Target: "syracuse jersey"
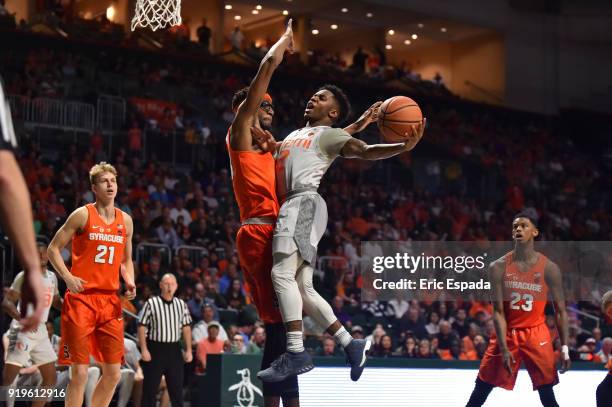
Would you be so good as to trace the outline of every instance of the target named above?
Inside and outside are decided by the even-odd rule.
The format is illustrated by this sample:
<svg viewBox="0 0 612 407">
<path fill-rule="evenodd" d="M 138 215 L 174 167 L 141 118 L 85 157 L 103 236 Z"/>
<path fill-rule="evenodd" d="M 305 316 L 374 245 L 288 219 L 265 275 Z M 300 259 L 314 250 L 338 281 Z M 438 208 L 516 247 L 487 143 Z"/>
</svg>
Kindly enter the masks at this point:
<svg viewBox="0 0 612 407">
<path fill-rule="evenodd" d="M 229 153 L 232 177 L 232 182 L 234 191 L 239 208 L 241 222 L 248 218 L 265 217 L 270 217 L 277 218 L 279 207 L 275 189 L 275 161 L 272 153 L 263 153 L 255 151 L 234 151 L 231 147 L 229 141 L 229 129 L 226 141 L 226 145 Z"/>
<path fill-rule="evenodd" d="M 503 283 L 504 313 L 507 323 L 508 329 L 517 328 L 525 328 L 537 326 L 545 322 L 545 309 L 547 298 L 548 287 L 545 281 L 545 268 L 548 260 L 547 257 L 540 253 L 536 264 L 526 271 L 519 270 L 513 260 L 513 252 L 505 255 L 505 271 L 503 275 Z"/>
<path fill-rule="evenodd" d="M 74 235 L 72 245 L 72 274 L 86 281 L 84 290 L 115 291 L 119 289 L 119 278 L 120 266 L 123 260 L 127 236 L 127 232 L 122 211 L 115 207 L 115 221 L 111 224 L 106 224 L 92 203 L 85 206 L 88 212 L 88 220 L 82 231 Z"/>
</svg>

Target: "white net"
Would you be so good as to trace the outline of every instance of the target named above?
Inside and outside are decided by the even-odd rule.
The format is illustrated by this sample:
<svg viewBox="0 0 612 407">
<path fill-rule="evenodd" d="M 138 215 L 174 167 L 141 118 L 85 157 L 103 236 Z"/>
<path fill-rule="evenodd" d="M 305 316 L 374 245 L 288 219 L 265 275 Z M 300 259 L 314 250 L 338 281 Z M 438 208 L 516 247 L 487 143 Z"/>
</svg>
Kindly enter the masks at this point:
<svg viewBox="0 0 612 407">
<path fill-rule="evenodd" d="M 150 27 L 152 31 L 169 26 L 180 25 L 182 21 L 180 13 L 181 7 L 181 0 L 137 0 L 136 5 L 135 14 L 131 23 L 131 30 L 134 31 L 136 27 Z"/>
</svg>

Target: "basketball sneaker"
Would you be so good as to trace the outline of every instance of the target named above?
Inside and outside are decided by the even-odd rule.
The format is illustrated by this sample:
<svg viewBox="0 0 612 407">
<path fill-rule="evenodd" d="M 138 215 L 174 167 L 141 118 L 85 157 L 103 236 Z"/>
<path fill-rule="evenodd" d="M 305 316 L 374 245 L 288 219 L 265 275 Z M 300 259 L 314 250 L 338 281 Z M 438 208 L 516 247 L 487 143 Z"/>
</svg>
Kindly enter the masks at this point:
<svg viewBox="0 0 612 407">
<path fill-rule="evenodd" d="M 264 382 L 279 382 L 284 380 L 289 377 L 305 373 L 313 369 L 314 367 L 310 354 L 305 350 L 299 353 L 285 352 L 281 356 L 271 363 L 270 367 L 257 373 L 257 377 Z"/>
<path fill-rule="evenodd" d="M 371 346 L 371 341 L 363 339 L 353 339 L 347 347 L 343 348 L 346 354 L 347 360 L 351 367 L 350 378 L 354 381 L 358 381 L 364 369 L 367 358 L 367 354 Z"/>
</svg>

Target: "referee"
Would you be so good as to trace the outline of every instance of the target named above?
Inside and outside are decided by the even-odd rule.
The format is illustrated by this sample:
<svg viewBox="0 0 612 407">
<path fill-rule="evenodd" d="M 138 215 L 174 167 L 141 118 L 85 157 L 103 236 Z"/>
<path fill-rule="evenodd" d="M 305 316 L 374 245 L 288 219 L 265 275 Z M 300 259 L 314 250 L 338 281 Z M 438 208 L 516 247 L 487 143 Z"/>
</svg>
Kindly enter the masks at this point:
<svg viewBox="0 0 612 407">
<path fill-rule="evenodd" d="M 174 297 L 178 285 L 175 276 L 168 273 L 163 276 L 160 282 L 161 295 L 149 299 L 143 307 L 138 328 L 138 337 L 142 355 L 142 366 L 144 377 L 142 407 L 156 407 L 156 397 L 162 376 L 164 374 L 172 406 L 183 407 L 183 381 L 184 369 L 183 362 L 192 362 L 191 331 L 190 325 L 192 320 L 186 303 L 182 300 Z M 185 351 L 181 352 L 180 343 L 181 331 L 185 342 Z"/>
</svg>

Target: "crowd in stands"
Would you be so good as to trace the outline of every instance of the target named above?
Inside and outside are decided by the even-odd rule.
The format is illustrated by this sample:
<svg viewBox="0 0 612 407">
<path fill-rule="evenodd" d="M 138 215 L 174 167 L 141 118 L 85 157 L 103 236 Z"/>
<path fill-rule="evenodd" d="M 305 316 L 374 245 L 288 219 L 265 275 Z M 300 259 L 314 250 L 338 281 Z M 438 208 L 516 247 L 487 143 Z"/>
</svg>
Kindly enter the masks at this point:
<svg viewBox="0 0 612 407">
<path fill-rule="evenodd" d="M 581 151 L 571 139 L 560 137 L 556 128 L 540 118 L 463 102 L 440 102 L 425 98 L 421 106 L 429 119 L 425 139 L 415 152 L 375 165 L 340 160 L 328 173 L 319 190 L 328 203 L 329 226 L 318 251 L 332 260 L 319 263 L 314 287 L 333 305 L 334 311 L 354 336 L 369 336 L 375 341 L 373 356 L 454 360 L 480 360 L 494 330 L 491 305 L 477 301 L 436 302 L 397 300 L 362 302 L 359 268 L 362 240 L 438 240 L 481 241 L 508 240 L 512 214 L 525 209 L 538 221 L 542 240 L 612 240 L 612 225 L 609 211 L 611 178 L 597 158 Z M 169 271 L 178 277 L 179 295 L 187 301 L 195 323 L 193 330 L 197 374 L 205 372 L 207 353 L 261 353 L 266 337 L 247 292 L 234 244 L 239 222 L 224 145 L 225 130 L 232 118 L 229 103 L 233 92 L 248 83 L 251 72 L 224 73 L 226 66 L 198 67 L 126 55 L 96 55 L 58 49 L 29 49 L 2 53 L 0 68 L 10 94 L 95 100 L 104 79 L 121 77 L 123 97 L 162 97 L 169 88 L 174 95 L 198 94 L 173 99 L 181 112 L 155 123 L 161 132 L 179 130 L 192 137 L 196 129 L 202 155 L 193 167 L 179 169 L 152 159 L 143 160 L 141 132 L 152 123 L 134 108 L 124 127 L 131 135 L 109 155 L 105 140 L 95 132 L 86 146 L 74 144 L 59 154 L 50 154 L 23 133 L 19 160 L 31 191 L 36 233 L 49 239 L 73 209 L 93 200 L 86 173 L 100 158 L 107 158 L 119 171 L 117 205 L 134 218 L 134 248 L 143 243 L 163 244 L 170 250 L 142 249 L 136 265 L 138 298 L 123 305 L 136 314 L 147 299 L 157 291 L 160 276 Z M 310 76 L 299 81 L 284 73 L 272 88 L 275 108 L 275 134 L 281 135 L 298 126 L 306 99 L 321 81 Z M 571 348 L 574 359 L 606 361 L 612 351 L 611 334 L 585 322 L 570 311 Z M 337 356 L 343 353 L 308 317 L 304 320 L 307 348 L 318 356 Z M 432 161 L 429 171 L 443 180 L 437 186 L 424 185 L 416 179 L 414 166 L 423 147 Z M 357 112 L 388 95 L 377 88 L 348 88 Z M 496 174 L 496 184 L 484 189 L 484 198 L 475 196 L 466 167 L 477 168 L 476 180 L 483 174 Z M 547 319 L 558 352 L 560 347 L 553 317 Z M 595 306 L 574 301 L 570 306 L 596 313 Z M 89 88 L 89 93 L 74 88 L 75 77 Z M 454 164 L 441 167 L 440 159 Z M 150 141 L 152 149 L 162 139 Z M 361 66 L 362 55 L 355 61 Z"/>
</svg>

